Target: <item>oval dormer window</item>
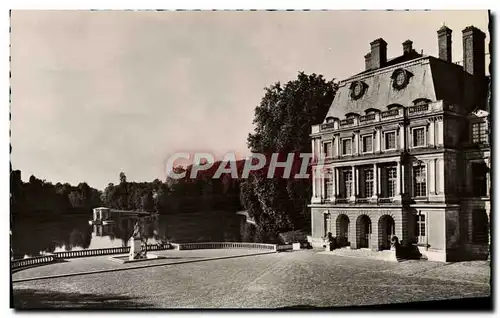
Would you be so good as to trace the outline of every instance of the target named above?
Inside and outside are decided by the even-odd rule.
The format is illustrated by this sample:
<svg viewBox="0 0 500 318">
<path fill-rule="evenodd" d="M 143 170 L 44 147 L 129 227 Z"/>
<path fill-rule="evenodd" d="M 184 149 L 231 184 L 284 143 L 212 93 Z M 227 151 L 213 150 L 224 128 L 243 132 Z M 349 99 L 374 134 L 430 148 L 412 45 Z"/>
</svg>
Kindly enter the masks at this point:
<svg viewBox="0 0 500 318">
<path fill-rule="evenodd" d="M 362 97 L 368 87 L 367 84 L 361 81 L 356 81 L 350 84 L 350 97 L 354 100 L 356 100 Z"/>
</svg>

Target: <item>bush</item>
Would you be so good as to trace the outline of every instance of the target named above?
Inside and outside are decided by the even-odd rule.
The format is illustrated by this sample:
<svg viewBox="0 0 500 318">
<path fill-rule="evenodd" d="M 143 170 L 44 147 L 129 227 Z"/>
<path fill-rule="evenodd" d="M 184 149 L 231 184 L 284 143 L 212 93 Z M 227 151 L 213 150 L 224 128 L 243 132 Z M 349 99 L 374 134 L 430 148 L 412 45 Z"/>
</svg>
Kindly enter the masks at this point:
<svg viewBox="0 0 500 318">
<path fill-rule="evenodd" d="M 301 243 L 307 242 L 307 232 L 304 230 L 294 230 L 296 231 L 292 231 L 281 233 L 280 232 L 279 237 L 282 244 Z"/>
<path fill-rule="evenodd" d="M 242 223 L 241 228 L 241 241 L 244 242 L 254 242 L 255 240 L 255 226 L 252 224 L 248 223 L 244 222 L 246 223 Z"/>
</svg>

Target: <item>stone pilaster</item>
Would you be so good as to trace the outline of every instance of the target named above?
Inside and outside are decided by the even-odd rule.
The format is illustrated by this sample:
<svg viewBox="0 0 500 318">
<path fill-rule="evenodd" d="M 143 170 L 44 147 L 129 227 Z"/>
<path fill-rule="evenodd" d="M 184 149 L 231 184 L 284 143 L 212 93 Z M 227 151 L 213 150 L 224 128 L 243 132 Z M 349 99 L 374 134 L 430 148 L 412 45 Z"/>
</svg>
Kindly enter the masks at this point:
<svg viewBox="0 0 500 318">
<path fill-rule="evenodd" d="M 403 173 L 402 166 L 403 166 L 400 161 L 397 161 L 397 175 L 396 190 L 396 194 L 394 198 L 396 200 L 401 200 L 402 191 L 403 181 Z"/>
<path fill-rule="evenodd" d="M 355 166 L 353 166 L 351 167 L 352 171 L 352 179 L 351 186 L 350 201 L 354 202 L 356 198 L 356 191 L 357 185 L 356 174 L 356 170 Z"/>
<path fill-rule="evenodd" d="M 378 166 L 375 162 L 373 165 L 373 193 L 372 198 L 375 202 L 378 198 L 378 194 L 380 193 L 379 185 L 379 183 L 378 181 L 380 177 L 378 171 Z"/>
</svg>

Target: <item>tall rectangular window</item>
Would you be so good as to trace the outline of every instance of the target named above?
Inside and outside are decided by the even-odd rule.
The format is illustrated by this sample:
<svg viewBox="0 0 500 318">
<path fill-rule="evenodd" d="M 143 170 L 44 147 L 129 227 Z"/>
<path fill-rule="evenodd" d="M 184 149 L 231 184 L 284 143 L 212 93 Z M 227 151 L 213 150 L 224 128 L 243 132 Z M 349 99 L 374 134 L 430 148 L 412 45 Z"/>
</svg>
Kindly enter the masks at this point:
<svg viewBox="0 0 500 318">
<path fill-rule="evenodd" d="M 483 162 L 479 163 L 472 163 L 471 166 L 473 180 L 472 181 L 472 190 L 473 196 L 478 197 L 482 197 L 487 196 L 487 176 L 488 170 L 487 165 Z"/>
<path fill-rule="evenodd" d="M 364 185 L 363 183 L 364 193 L 365 197 L 368 198 L 373 196 L 374 182 L 374 178 L 373 169 L 365 169 L 364 172 Z"/>
<path fill-rule="evenodd" d="M 353 180 L 352 171 L 350 170 L 344 170 L 344 181 L 345 197 L 347 198 L 351 196 L 353 192 L 352 193 L 353 187 Z"/>
<path fill-rule="evenodd" d="M 478 122 L 472 124 L 472 141 L 474 144 L 478 144 L 487 143 L 488 141 L 487 131 L 486 122 Z"/>
<path fill-rule="evenodd" d="M 393 166 L 389 166 L 386 170 L 387 178 L 387 185 L 386 183 L 387 191 L 387 197 L 393 197 L 397 195 L 396 193 L 397 185 L 397 167 Z"/>
<path fill-rule="evenodd" d="M 414 196 L 417 197 L 423 197 L 427 196 L 426 181 L 426 170 L 424 165 L 420 165 L 418 166 L 414 166 L 413 169 L 413 174 Z"/>
<path fill-rule="evenodd" d="M 425 128 L 423 127 L 419 127 L 421 128 L 414 128 L 412 133 L 413 135 L 413 147 L 416 147 L 425 146 Z"/>
<path fill-rule="evenodd" d="M 362 136 L 362 149 L 363 153 L 371 153 L 373 150 L 373 139 L 372 135 Z"/>
<path fill-rule="evenodd" d="M 333 147 L 332 142 L 324 142 L 323 145 L 323 150 L 326 158 L 331 158 L 333 155 Z"/>
<path fill-rule="evenodd" d="M 342 142 L 342 154 L 345 155 L 350 155 L 352 152 L 351 144 L 351 140 L 350 138 L 348 139 L 343 139 Z"/>
<path fill-rule="evenodd" d="M 330 198 L 332 197 L 333 193 L 333 179 L 332 170 L 331 172 L 330 170 L 326 172 L 324 182 L 325 188 L 325 198 L 329 199 Z"/>
<path fill-rule="evenodd" d="M 416 230 L 415 228 L 418 243 L 420 243 L 422 244 L 426 242 L 425 238 L 426 236 L 426 221 L 425 214 L 417 214 L 416 217 Z"/>
<path fill-rule="evenodd" d="M 386 132 L 384 135 L 385 141 L 385 148 L 383 149 L 387 150 L 396 149 L 396 134 L 393 130 L 392 132 Z"/>
</svg>

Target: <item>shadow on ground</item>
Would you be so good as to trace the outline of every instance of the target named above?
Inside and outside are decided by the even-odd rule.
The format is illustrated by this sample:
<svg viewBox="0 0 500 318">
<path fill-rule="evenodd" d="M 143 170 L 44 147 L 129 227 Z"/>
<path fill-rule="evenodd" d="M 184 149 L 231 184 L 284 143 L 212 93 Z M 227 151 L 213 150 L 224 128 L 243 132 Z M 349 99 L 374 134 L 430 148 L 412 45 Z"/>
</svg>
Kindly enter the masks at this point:
<svg viewBox="0 0 500 318">
<path fill-rule="evenodd" d="M 94 309 L 111 309 L 142 308 L 152 308 L 151 304 L 137 302 L 135 298 L 118 295 L 102 295 L 92 294 L 70 293 L 30 289 L 14 289 L 12 296 L 11 305 L 15 310 L 38 309 L 71 308 Z"/>
<path fill-rule="evenodd" d="M 300 305 L 277 308 L 275 309 L 284 310 L 296 310 L 333 309 L 338 310 L 347 309 L 351 310 L 355 309 L 360 310 L 371 310 L 375 309 L 386 310 L 434 310 L 455 311 L 459 310 L 478 311 L 493 311 L 493 303 L 491 297 L 475 297 L 473 298 L 467 298 L 418 302 L 398 303 L 378 305 L 357 306 L 337 307 L 317 307 L 309 305 Z"/>
</svg>

